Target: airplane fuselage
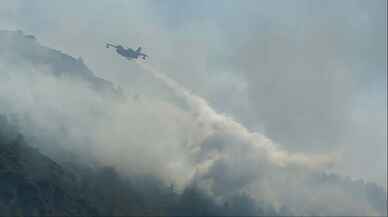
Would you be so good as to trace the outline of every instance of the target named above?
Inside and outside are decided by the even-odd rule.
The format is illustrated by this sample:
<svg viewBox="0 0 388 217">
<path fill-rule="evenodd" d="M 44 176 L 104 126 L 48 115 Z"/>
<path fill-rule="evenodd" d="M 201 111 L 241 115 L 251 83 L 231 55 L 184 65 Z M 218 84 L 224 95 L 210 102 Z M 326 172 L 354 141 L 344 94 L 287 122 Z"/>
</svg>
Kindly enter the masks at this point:
<svg viewBox="0 0 388 217">
<path fill-rule="evenodd" d="M 128 59 L 134 59 L 138 58 L 139 54 L 137 53 L 133 50 L 129 48 L 127 49 L 121 48 L 123 47 L 118 47 L 117 49 L 116 47 L 116 52 L 122 56 L 127 58 Z"/>
<path fill-rule="evenodd" d="M 134 50 L 130 48 L 125 49 L 124 47 L 120 45 L 116 46 L 112 44 L 108 43 L 106 45 L 107 48 L 112 47 L 114 47 L 115 48 L 117 53 L 126 58 L 129 60 L 132 59 L 138 59 L 136 58 L 141 57 L 145 60 L 147 56 L 146 54 L 142 53 L 141 52 L 141 47 L 140 47 L 136 50 Z"/>
</svg>

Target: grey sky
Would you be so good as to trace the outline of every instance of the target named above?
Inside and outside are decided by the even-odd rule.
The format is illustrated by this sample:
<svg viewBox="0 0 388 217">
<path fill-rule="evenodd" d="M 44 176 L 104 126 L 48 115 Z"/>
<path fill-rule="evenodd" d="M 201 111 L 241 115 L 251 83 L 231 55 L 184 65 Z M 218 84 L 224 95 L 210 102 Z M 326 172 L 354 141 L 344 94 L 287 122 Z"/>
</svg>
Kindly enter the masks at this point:
<svg viewBox="0 0 388 217">
<path fill-rule="evenodd" d="M 287 149 L 308 152 L 341 152 L 341 157 L 334 169 L 344 174 L 377 182 L 386 186 L 387 135 L 386 130 L 387 51 L 386 36 L 386 1 L 236 1 L 232 0 L 214 1 L 177 1 L 58 1 L 0 0 L 0 29 L 20 29 L 36 35 L 41 42 L 76 56 L 82 56 L 84 60 L 99 76 L 112 80 L 126 89 L 141 91 L 145 89 L 140 82 L 143 75 L 136 73 L 123 73 L 124 68 L 130 71 L 140 71 L 136 66 L 126 64 L 102 46 L 104 42 L 111 41 L 134 47 L 141 44 L 151 57 L 150 61 L 183 84 L 208 100 L 219 111 L 227 113 L 239 120 L 252 129 L 262 132 Z"/>
</svg>

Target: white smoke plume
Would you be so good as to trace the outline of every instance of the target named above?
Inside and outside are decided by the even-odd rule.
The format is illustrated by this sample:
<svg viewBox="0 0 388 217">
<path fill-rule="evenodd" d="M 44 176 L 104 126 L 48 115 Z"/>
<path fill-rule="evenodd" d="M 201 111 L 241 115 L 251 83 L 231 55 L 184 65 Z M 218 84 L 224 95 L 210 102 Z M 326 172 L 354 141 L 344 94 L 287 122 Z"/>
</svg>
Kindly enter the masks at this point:
<svg viewBox="0 0 388 217">
<path fill-rule="evenodd" d="M 257 200 L 270 204 L 278 210 L 287 205 L 293 213 L 310 215 L 318 213 L 329 215 L 370 214 L 378 214 L 363 194 L 357 199 L 353 198 L 351 190 L 343 189 L 339 184 L 316 181 L 310 174 L 323 172 L 325 167 L 329 166 L 335 158 L 332 154 L 318 156 L 287 152 L 281 149 L 268 138 L 261 134 L 252 132 L 232 118 L 216 112 L 205 99 L 196 95 L 146 62 L 139 64 L 156 79 L 172 90 L 175 96 L 186 103 L 185 110 L 166 100 L 144 96 L 136 100 L 129 96 L 120 102 L 107 98 L 103 98 L 80 82 L 71 79 L 54 77 L 46 73 L 43 66 L 17 65 L 5 63 L 0 65 L 1 74 L 0 85 L 0 112 L 5 113 L 13 113 L 22 114 L 23 119 L 21 125 L 23 133 L 28 141 L 34 141 L 40 150 L 45 151 L 44 144 L 61 153 L 62 148 L 78 154 L 87 161 L 91 159 L 102 165 L 112 166 L 122 173 L 130 176 L 140 174 L 158 176 L 166 182 L 175 183 L 178 190 L 194 184 L 204 189 L 211 195 L 220 200 L 241 192 L 249 194 Z M 342 207 L 335 207 L 342 200 Z M 293 195 L 299 195 L 299 199 L 295 200 Z"/>
<path fill-rule="evenodd" d="M 283 150 L 264 135 L 251 131 L 230 117 L 216 112 L 205 99 L 193 93 L 148 63 L 137 61 L 145 71 L 151 73 L 153 77 L 159 80 L 172 90 L 176 96 L 185 101 L 188 106 L 189 112 L 193 114 L 192 122 L 196 127 L 191 128 L 192 132 L 188 140 L 191 160 L 195 158 L 192 169 L 191 176 L 185 180 L 198 185 L 220 200 L 236 193 L 243 192 L 252 196 L 258 201 L 269 204 L 279 210 L 286 206 L 295 214 L 310 215 L 322 214 L 331 215 L 346 215 L 350 213 L 357 214 L 380 215 L 364 198 L 365 194 L 356 200 L 352 199 L 351 189 L 341 189 L 340 183 L 314 183 L 314 177 L 318 174 L 324 174 L 327 168 L 333 164 L 336 158 L 336 154 L 317 155 L 298 153 L 293 153 Z M 293 195 L 299 195 L 300 199 L 295 200 Z M 343 205 L 338 207 L 339 202 Z M 327 211 L 325 206 L 330 207 Z"/>
<path fill-rule="evenodd" d="M 252 132 L 229 116 L 217 113 L 208 103 L 204 98 L 194 94 L 179 84 L 174 80 L 162 73 L 150 64 L 140 61 L 136 62 L 157 79 L 161 81 L 170 88 L 173 89 L 175 94 L 179 97 L 185 100 L 195 117 L 195 121 L 202 124 L 201 126 L 204 130 L 201 136 L 201 140 L 205 139 L 209 136 L 216 133 L 224 133 L 229 135 L 233 135 L 237 137 L 247 144 L 251 144 L 256 148 L 267 154 L 265 155 L 272 163 L 283 167 L 292 164 L 303 166 L 307 168 L 322 168 L 330 166 L 335 160 L 335 155 L 320 155 L 310 156 L 300 153 L 296 154 L 287 152 L 287 151 L 279 149 L 270 139 L 256 132 Z"/>
<path fill-rule="evenodd" d="M 201 188 L 221 202 L 240 193 L 248 194 L 258 202 L 268 204 L 279 210 L 287 206 L 291 213 L 305 215 L 372 215 L 381 213 L 381 206 L 376 208 L 365 191 L 357 191 L 361 185 L 347 186 L 339 178 L 323 175 L 326 167 L 330 167 L 337 157 L 333 154 L 315 155 L 286 151 L 266 136 L 252 131 L 229 116 L 216 112 L 206 99 L 197 95 L 150 64 L 137 61 L 139 65 L 123 62 L 121 73 L 131 76 L 139 72 L 144 72 L 141 84 L 148 84 L 140 89 L 129 84 L 124 87 L 142 94 L 137 98 L 127 94 L 120 100 L 102 95 L 90 88 L 83 79 L 72 78 L 70 74 L 83 74 L 77 68 L 60 76 L 54 76 L 52 68 L 45 64 L 8 61 L 7 54 L 0 62 L 0 112 L 17 116 L 22 133 L 29 142 L 44 152 L 56 152 L 58 157 L 70 151 L 88 163 L 114 167 L 120 173 L 128 176 L 147 175 L 159 177 L 168 184 L 174 183 L 179 191 L 193 185 Z M 37 47 L 32 47 L 32 53 L 45 54 L 48 58 L 57 53 L 43 52 Z M 149 87 L 150 94 L 141 91 Z M 73 64 L 60 61 L 69 67 Z M 139 71 L 138 65 L 144 69 Z"/>
</svg>

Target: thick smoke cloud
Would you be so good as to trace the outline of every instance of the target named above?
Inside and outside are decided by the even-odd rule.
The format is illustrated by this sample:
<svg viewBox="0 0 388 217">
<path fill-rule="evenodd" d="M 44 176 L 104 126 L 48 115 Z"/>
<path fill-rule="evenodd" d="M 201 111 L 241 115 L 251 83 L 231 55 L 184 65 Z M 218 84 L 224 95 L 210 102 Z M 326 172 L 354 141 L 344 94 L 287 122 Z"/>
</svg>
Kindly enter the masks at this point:
<svg viewBox="0 0 388 217">
<path fill-rule="evenodd" d="M 169 174 L 169 166 L 180 163 L 179 157 L 183 154 L 178 154 L 184 135 L 183 127 L 189 123 L 184 111 L 165 102 L 151 99 L 139 103 L 130 97 L 128 101 L 118 103 L 111 99 L 102 98 L 99 94 L 89 89 L 84 83 L 71 79 L 67 80 L 61 79 L 33 70 L 28 65 L 24 68 L 16 68 L 3 65 L 1 78 L 1 112 L 12 115 L 22 115 L 19 121 L 22 132 L 27 138 L 35 141 L 36 145 L 44 151 L 49 151 L 53 149 L 63 150 L 78 153 L 84 158 L 102 163 L 104 165 L 112 165 L 125 172 L 152 174 L 169 177 L 180 177 L 176 174 Z M 61 147 L 50 147 L 57 144 Z M 162 170 L 165 165 L 166 171 Z M 164 113 L 162 117 L 159 112 Z M 52 140 L 57 142 L 51 144 Z M 143 103 L 147 103 L 146 107 Z"/>
<path fill-rule="evenodd" d="M 145 70 L 173 91 L 176 97 L 182 99 L 184 106 L 177 104 L 177 100 L 167 101 L 144 97 L 139 101 L 130 97 L 123 101 L 105 98 L 90 89 L 77 79 L 54 77 L 40 70 L 42 66 L 30 65 L 18 66 L 8 63 L 2 63 L 2 83 L 1 88 L 2 112 L 17 116 L 23 114 L 19 121 L 23 133 L 29 141 L 34 141 L 42 151 L 63 150 L 77 153 L 86 161 L 116 167 L 122 174 L 133 175 L 157 175 L 167 182 L 173 183 L 182 188 L 188 185 L 196 185 L 220 200 L 245 192 L 263 203 L 270 204 L 278 210 L 286 205 L 295 214 L 318 214 L 322 208 L 322 213 L 331 214 L 378 214 L 377 210 L 364 200 L 352 201 L 350 192 L 340 188 L 338 183 L 317 183 L 309 181 L 314 173 L 323 169 L 327 162 L 332 162 L 332 158 L 292 153 L 279 149 L 271 140 L 262 135 L 252 132 L 234 120 L 214 111 L 203 98 L 194 95 L 174 81 L 146 64 L 141 64 Z M 339 210 L 319 207 L 323 204 L 335 207 L 335 203 L 330 202 L 329 197 L 340 197 L 349 204 Z M 313 202 L 308 202 L 312 196 L 311 192 L 317 193 L 316 187 L 323 188 L 321 195 L 328 195 Z M 294 193 L 299 193 L 301 197 L 297 204 L 290 197 Z M 305 192 L 301 189 L 310 189 Z"/>
<path fill-rule="evenodd" d="M 209 41 L 217 43 L 207 43 L 206 55 L 208 60 L 202 73 L 194 72 L 196 76 L 208 78 L 198 86 L 190 82 L 186 82 L 197 92 L 207 97 L 215 107 L 234 116 L 252 129 L 257 129 L 276 141 L 289 150 L 314 152 L 337 151 L 343 153 L 341 161 L 335 168 L 345 174 L 377 181 L 386 186 L 386 133 L 381 133 L 386 131 L 386 50 L 386 1 L 367 2 L 357 1 L 347 2 L 321 1 L 276 2 L 246 1 L 238 4 L 228 1 L 222 4 L 198 1 L 189 7 L 171 3 L 171 7 L 180 13 L 172 13 L 168 6 L 156 4 L 156 12 L 168 26 L 178 33 L 186 29 L 206 31 Z M 372 117 L 378 116 L 380 121 L 366 121 L 365 115 Z M 224 48 L 221 53 L 218 43 L 224 44 Z M 198 22 L 205 23 L 202 27 L 196 26 Z M 358 171 L 370 171 L 375 168 L 374 172 L 363 173 Z M 174 77 L 183 78 L 179 72 Z M 209 31 L 209 27 L 217 33 Z M 212 58 L 215 53 L 217 58 Z"/>
<path fill-rule="evenodd" d="M 352 198 L 352 191 L 335 184 L 322 184 L 311 180 L 321 163 L 312 163 L 309 159 L 324 155 L 323 162 L 334 157 L 333 170 L 386 184 L 386 120 L 386 103 L 381 103 L 381 93 L 386 91 L 386 84 L 375 80 L 386 80 L 386 46 L 384 38 L 386 28 L 381 18 L 386 16 L 385 2 L 366 3 L 303 2 L 289 3 L 281 9 L 273 3 L 225 1 L 225 4 L 197 1 L 181 7 L 183 3 L 165 2 L 163 7 L 157 2 L 88 2 L 64 1 L 54 3 L 50 1 L 6 1 L 0 15 L 2 27 L 25 29 L 37 35 L 41 42 L 71 54 L 80 55 L 96 74 L 122 86 L 128 99 L 121 103 L 105 99 L 74 81 L 57 80 L 38 71 L 31 73 L 30 66 L 21 67 L 4 63 L 2 69 L 6 76 L 1 79 L 2 110 L 25 114 L 35 126 L 24 125 L 26 135 L 47 139 L 46 143 L 61 137 L 63 146 L 104 165 L 112 165 L 125 174 L 149 173 L 159 175 L 167 182 L 173 182 L 182 187 L 188 184 L 198 184 L 216 197 L 225 198 L 236 192 L 246 192 L 279 208 L 288 203 L 295 213 L 314 214 L 330 206 L 330 215 L 379 214 L 362 195 L 358 201 Z M 170 82 L 169 78 L 158 81 L 136 64 L 129 64 L 105 49 L 103 45 L 107 40 L 131 46 L 143 45 L 152 57 L 152 63 L 203 98 L 188 93 L 182 98 L 182 92 L 175 90 L 176 82 L 166 90 L 164 82 Z M 369 92 L 372 85 L 378 85 L 377 92 Z M 233 127 L 224 127 L 224 117 Z M 180 14 L 170 13 L 174 5 Z M 366 98 L 371 99 L 370 107 L 364 104 Z M 315 154 L 295 154 L 299 152 L 312 152 Z M 301 195 L 297 201 L 290 195 Z M 311 200 L 317 195 L 321 195 L 320 200 Z M 344 203 L 343 207 L 335 208 L 339 202 Z"/>
<path fill-rule="evenodd" d="M 358 214 L 362 213 L 373 215 L 380 214 L 373 205 L 369 205 L 368 199 L 355 200 L 348 198 L 352 191 L 341 186 L 333 183 L 314 180 L 314 175 L 318 174 L 334 160 L 333 156 L 318 156 L 290 153 L 276 147 L 271 140 L 262 135 L 251 132 L 239 123 L 225 116 L 214 111 L 203 98 L 194 95 L 171 79 L 167 77 L 148 64 L 142 64 L 146 69 L 172 89 L 178 97 L 184 98 L 191 111 L 195 113 L 194 121 L 200 122 L 206 133 L 201 143 L 191 144 L 198 150 L 195 167 L 195 175 L 192 179 L 193 183 L 198 184 L 216 197 L 226 198 L 237 193 L 244 192 L 254 196 L 258 201 L 262 200 L 266 203 L 272 204 L 277 211 L 291 203 L 290 209 L 292 213 L 308 215 L 345 215 L 349 213 Z M 295 201 L 291 195 L 299 194 L 303 199 Z M 320 194 L 319 200 L 310 201 L 314 194 Z M 337 206 L 340 201 L 342 205 L 339 209 Z M 334 207 L 326 210 L 324 206 Z M 360 198 L 369 198 L 366 194 Z M 333 197 L 339 200 L 329 200 Z"/>
</svg>

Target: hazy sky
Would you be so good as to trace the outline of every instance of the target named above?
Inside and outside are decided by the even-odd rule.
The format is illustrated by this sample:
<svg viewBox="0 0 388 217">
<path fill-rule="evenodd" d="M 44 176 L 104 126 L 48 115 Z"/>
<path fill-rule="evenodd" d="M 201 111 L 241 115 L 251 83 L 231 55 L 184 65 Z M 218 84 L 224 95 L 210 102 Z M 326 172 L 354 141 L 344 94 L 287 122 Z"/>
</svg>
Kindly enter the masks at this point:
<svg viewBox="0 0 388 217">
<path fill-rule="evenodd" d="M 386 0 L 362 1 L 337 1 L 333 0 L 317 1 L 239 1 L 231 0 L 209 1 L 201 0 L 183 1 L 179 0 L 151 1 L 100 1 L 0 0 L 0 29 L 19 29 L 35 35 L 41 43 L 76 56 L 81 56 L 87 65 L 99 76 L 111 80 L 129 91 L 132 85 L 142 86 L 140 73 L 127 73 L 139 69 L 134 65 L 127 64 L 110 50 L 104 49 L 104 43 L 108 41 L 134 47 L 141 45 L 149 56 L 152 63 L 193 91 L 209 100 L 216 110 L 230 115 L 252 129 L 261 132 L 280 144 L 283 148 L 294 151 L 323 153 L 330 152 L 341 153 L 339 160 L 333 169 L 343 174 L 378 182 L 386 186 L 387 136 L 386 94 L 387 88 Z"/>
</svg>

